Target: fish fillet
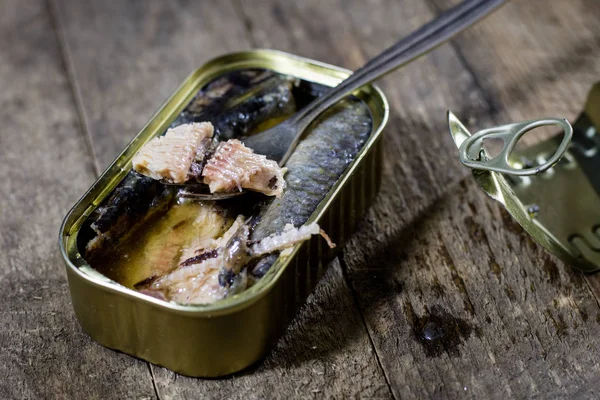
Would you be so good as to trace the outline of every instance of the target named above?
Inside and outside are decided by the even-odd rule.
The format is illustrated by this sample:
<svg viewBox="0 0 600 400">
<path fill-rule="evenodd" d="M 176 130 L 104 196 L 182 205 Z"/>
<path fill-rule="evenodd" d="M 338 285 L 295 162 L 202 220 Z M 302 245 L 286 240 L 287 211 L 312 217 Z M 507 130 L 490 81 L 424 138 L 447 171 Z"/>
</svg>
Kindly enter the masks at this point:
<svg viewBox="0 0 600 400">
<path fill-rule="evenodd" d="M 263 193 L 269 196 L 281 197 L 286 184 L 283 176 L 286 170 L 285 168 L 280 168 L 276 162 L 268 159 L 264 156 L 255 153 L 238 140 L 232 139 L 225 142 L 220 143 L 214 156 L 206 162 L 202 175 L 211 192 L 230 192 L 236 190 L 241 191 L 243 188 Z"/>
<path fill-rule="evenodd" d="M 244 216 L 238 216 L 236 220 L 222 236 L 209 240 L 207 244 L 202 245 L 200 250 L 186 249 L 176 269 L 156 279 L 150 281 L 148 285 L 140 285 L 139 290 L 147 294 L 170 301 L 185 304 L 208 304 L 223 298 L 237 290 L 235 283 L 243 289 L 247 287 L 247 282 L 240 283 L 235 280 L 223 284 L 223 276 L 240 277 L 245 278 L 246 274 L 242 269 L 253 259 L 262 255 L 292 248 L 295 244 L 309 239 L 312 235 L 323 234 L 318 225 L 314 223 L 297 228 L 289 224 L 280 234 L 271 236 L 249 246 L 247 242 L 249 234 Z M 244 244 L 236 249 L 235 239 L 239 240 Z M 186 259 L 190 255 L 194 255 Z"/>
<path fill-rule="evenodd" d="M 141 148 L 139 152 L 133 157 L 133 168 L 138 172 L 142 174 L 158 180 L 163 180 L 174 183 L 183 183 L 185 182 L 192 163 L 196 155 L 198 147 L 204 138 L 208 138 L 213 136 L 214 129 L 211 123 L 207 122 L 200 123 L 183 124 L 168 130 L 164 136 L 158 137 L 153 139 Z"/>
</svg>

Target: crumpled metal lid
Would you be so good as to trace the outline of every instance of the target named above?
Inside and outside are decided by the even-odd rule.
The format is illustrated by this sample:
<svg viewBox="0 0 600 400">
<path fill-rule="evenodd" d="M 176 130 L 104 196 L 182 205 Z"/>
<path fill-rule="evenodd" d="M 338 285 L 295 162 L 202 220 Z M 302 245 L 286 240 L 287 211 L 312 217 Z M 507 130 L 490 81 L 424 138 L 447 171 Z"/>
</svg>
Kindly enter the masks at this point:
<svg viewBox="0 0 600 400">
<path fill-rule="evenodd" d="M 470 168 L 477 183 L 487 194 L 502 204 L 511 215 L 535 240 L 564 261 L 581 270 L 589 273 L 600 269 L 600 81 L 591 89 L 584 109 L 572 127 L 564 120 L 551 118 L 511 124 L 484 130 L 472 135 L 453 113 L 448 112 L 448 121 L 451 134 L 458 147 L 461 162 Z M 528 131 L 543 125 L 556 125 L 562 128 L 564 133 L 554 136 L 543 142 L 523 150 L 515 151 L 516 142 Z M 483 147 L 483 141 L 490 138 L 503 139 L 504 147 L 498 155 L 491 157 Z"/>
</svg>

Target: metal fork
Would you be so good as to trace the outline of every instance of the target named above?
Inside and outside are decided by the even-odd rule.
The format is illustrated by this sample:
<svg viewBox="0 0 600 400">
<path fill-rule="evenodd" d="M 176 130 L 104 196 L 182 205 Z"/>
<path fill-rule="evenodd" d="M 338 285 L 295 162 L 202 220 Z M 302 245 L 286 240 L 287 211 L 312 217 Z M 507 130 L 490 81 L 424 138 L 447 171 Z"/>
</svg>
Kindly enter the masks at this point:
<svg viewBox="0 0 600 400">
<path fill-rule="evenodd" d="M 467 0 L 449 9 L 432 21 L 426 24 L 370 60 L 363 66 L 346 79 L 282 123 L 268 130 L 240 140 L 248 147 L 272 160 L 278 161 L 283 166 L 290 156 L 304 131 L 319 115 L 351 93 L 360 88 L 425 54 L 442 44 L 458 33 L 474 24 L 508 1 L 509 0 Z M 233 197 L 245 192 L 222 193 L 215 194 L 186 192 L 183 197 L 191 197 L 202 200 L 218 200 Z"/>
</svg>

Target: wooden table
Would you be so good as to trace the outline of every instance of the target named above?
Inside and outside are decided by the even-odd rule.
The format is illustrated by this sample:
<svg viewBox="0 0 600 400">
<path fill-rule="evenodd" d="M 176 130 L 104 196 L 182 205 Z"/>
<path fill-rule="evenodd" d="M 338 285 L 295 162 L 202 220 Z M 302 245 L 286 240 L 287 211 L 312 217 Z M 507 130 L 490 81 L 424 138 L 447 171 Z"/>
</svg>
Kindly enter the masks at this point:
<svg viewBox="0 0 600 400">
<path fill-rule="evenodd" d="M 387 131 L 383 189 L 349 245 L 328 272 L 268 359 L 235 376 L 214 380 L 188 378 L 96 344 L 83 333 L 74 317 L 57 242 L 58 227 L 65 213 L 191 70 L 219 54 L 257 47 L 280 49 L 353 69 L 456 1 L 438 0 L 182 1 L 3 0 L 0 6 L 0 178 L 0 252 L 0 398 L 276 398 L 337 397 L 384 398 L 591 397 L 600 390 L 600 275 L 585 276 L 565 265 L 530 239 L 495 202 L 483 195 L 460 162 L 444 121 L 446 110 L 451 109 L 474 130 L 502 123 L 548 116 L 576 117 L 592 84 L 600 79 L 600 0 L 515 0 L 482 23 L 380 83 L 393 107 Z"/>
</svg>

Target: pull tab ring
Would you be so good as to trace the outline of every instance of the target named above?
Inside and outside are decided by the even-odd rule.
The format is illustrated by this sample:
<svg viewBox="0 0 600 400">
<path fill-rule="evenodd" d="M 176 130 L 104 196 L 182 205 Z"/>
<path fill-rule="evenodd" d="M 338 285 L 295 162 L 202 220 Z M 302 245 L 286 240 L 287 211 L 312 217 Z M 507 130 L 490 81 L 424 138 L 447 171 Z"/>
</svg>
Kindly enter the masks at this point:
<svg viewBox="0 0 600 400">
<path fill-rule="evenodd" d="M 474 134 L 465 140 L 461 145 L 459 149 L 459 153 L 460 161 L 469 168 L 490 171 L 519 176 L 535 175 L 545 171 L 553 166 L 557 163 L 567 150 L 573 134 L 573 129 L 566 119 L 547 118 L 541 119 L 514 123 L 482 130 Z M 564 132 L 564 136 L 558 148 L 552 157 L 542 164 L 533 168 L 522 169 L 518 169 L 511 166 L 508 161 L 509 157 L 517 143 L 524 134 L 540 126 L 559 126 Z M 483 139 L 493 139 L 494 138 L 502 139 L 504 143 L 503 150 L 495 157 L 489 160 L 483 153 Z"/>
</svg>

